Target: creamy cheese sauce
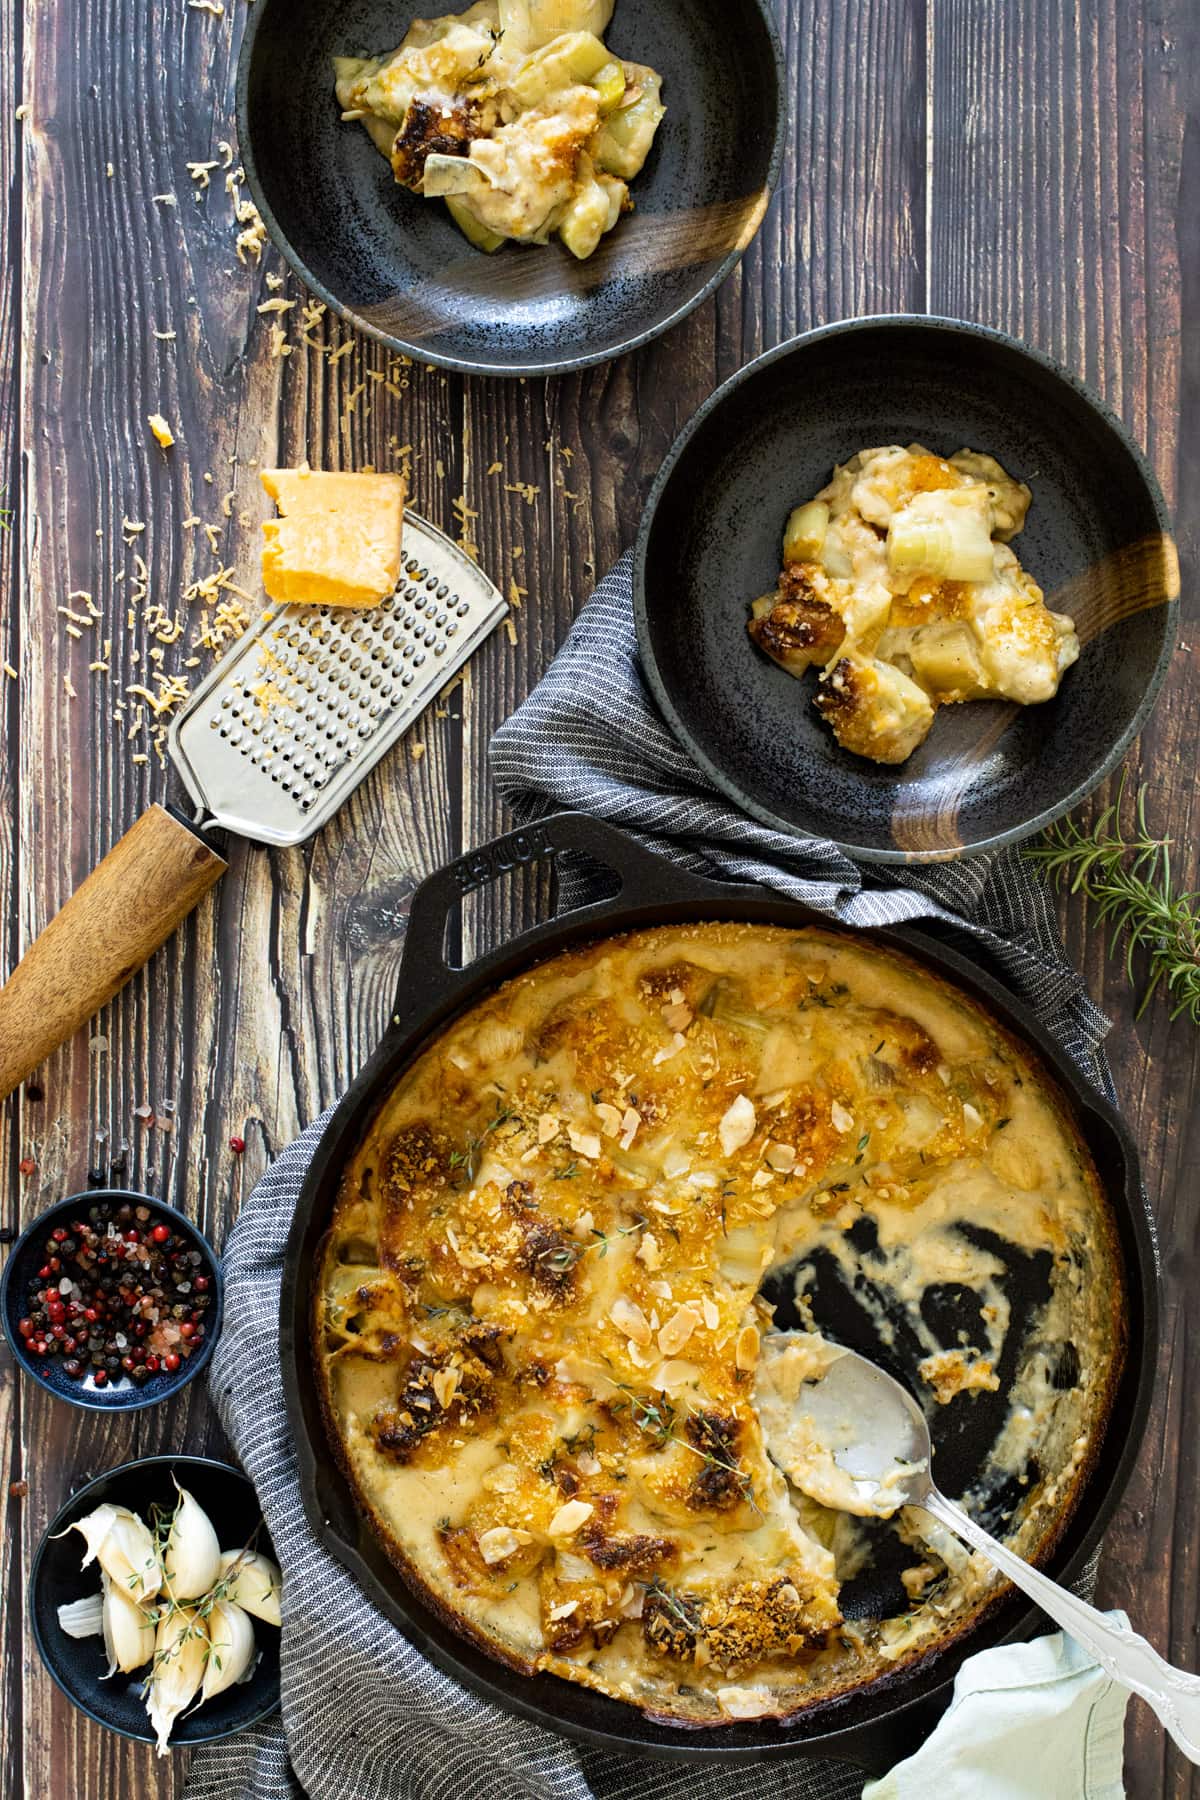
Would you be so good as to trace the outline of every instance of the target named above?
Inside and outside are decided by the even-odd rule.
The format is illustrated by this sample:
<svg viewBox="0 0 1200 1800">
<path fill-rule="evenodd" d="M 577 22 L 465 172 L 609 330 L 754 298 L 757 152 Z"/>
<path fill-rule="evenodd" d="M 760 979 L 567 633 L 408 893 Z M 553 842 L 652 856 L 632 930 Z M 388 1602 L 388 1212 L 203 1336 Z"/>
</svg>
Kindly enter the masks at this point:
<svg viewBox="0 0 1200 1800">
<path fill-rule="evenodd" d="M 1031 491 L 1008 476 L 995 459 L 967 449 L 942 459 L 917 444 L 861 450 L 840 467 L 816 497 L 793 511 L 784 542 L 784 568 L 777 591 L 754 602 L 749 630 L 758 646 L 796 677 L 813 665 L 822 668 L 815 703 L 843 747 L 874 761 L 904 762 L 929 734 L 937 707 L 991 697 L 1032 705 L 1054 697 L 1063 672 L 1078 659 L 1080 644 L 1071 617 L 1048 610 L 1038 583 L 1022 568 L 1008 541 L 1023 528 Z"/>
<path fill-rule="evenodd" d="M 1032 1555 L 1062 1524 L 1102 1430 L 1121 1340 L 1120 1277 L 1110 1222 L 1094 1170 L 1047 1080 L 982 1011 L 925 971 L 868 942 L 823 931 L 713 925 L 643 931 L 569 953 L 512 981 L 451 1026 L 401 1076 L 344 1179 L 316 1296 L 317 1347 L 334 1441 L 363 1506 L 408 1578 L 497 1656 L 586 1683 L 660 1715 L 699 1722 L 792 1712 L 862 1681 L 957 1630 L 997 1589 L 991 1572 L 915 1509 L 861 1521 L 862 1505 L 812 1438 L 784 1452 L 764 1428 L 775 1316 L 760 1286 L 786 1295 L 821 1359 L 817 1272 L 835 1276 L 879 1334 L 908 1354 L 934 1426 L 957 1409 L 990 1405 L 1003 1367 L 1009 1404 L 964 1502 L 985 1510 L 1007 1482 L 1009 1541 Z M 900 1599 L 879 1616 L 843 1618 L 845 1584 L 868 1578 L 883 1532 L 902 1567 Z M 929 1303 L 949 1285 L 978 1304 L 968 1341 L 945 1342 Z M 1044 1292 L 1033 1319 L 1015 1314 L 1005 1250 L 1037 1261 Z"/>
</svg>

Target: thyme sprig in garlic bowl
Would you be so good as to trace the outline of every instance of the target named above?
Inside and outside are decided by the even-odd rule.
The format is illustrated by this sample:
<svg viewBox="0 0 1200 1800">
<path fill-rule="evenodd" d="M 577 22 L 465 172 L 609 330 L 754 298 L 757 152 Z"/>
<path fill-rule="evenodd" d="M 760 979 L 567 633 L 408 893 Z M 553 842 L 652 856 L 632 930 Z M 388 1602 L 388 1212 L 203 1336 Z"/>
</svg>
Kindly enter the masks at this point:
<svg viewBox="0 0 1200 1800">
<path fill-rule="evenodd" d="M 52 1677 L 76 1705 L 112 1730 L 158 1746 L 159 1752 L 236 1733 L 278 1706 L 281 1579 L 251 1484 L 238 1470 L 203 1458 L 159 1457 L 128 1464 L 88 1482 L 53 1520 L 36 1554 L 30 1577 L 30 1610 L 37 1645 Z"/>
<path fill-rule="evenodd" d="M 507 241 L 545 245 L 554 234 L 582 262 L 632 206 L 628 184 L 643 168 L 664 114 L 661 77 L 653 68 L 615 58 L 603 42 L 615 0 L 478 0 L 465 13 L 415 21 L 397 50 L 377 58 L 334 58 L 336 86 L 345 121 L 361 121 L 401 185 L 429 199 L 442 199 L 464 235 L 478 249 L 492 254 Z"/>
</svg>

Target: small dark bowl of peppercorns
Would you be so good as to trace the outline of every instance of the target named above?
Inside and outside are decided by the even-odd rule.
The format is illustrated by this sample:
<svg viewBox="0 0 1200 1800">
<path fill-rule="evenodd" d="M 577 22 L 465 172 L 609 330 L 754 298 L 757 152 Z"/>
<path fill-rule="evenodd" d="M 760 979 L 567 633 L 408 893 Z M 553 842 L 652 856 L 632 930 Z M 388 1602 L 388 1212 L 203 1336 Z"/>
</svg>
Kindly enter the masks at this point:
<svg viewBox="0 0 1200 1800">
<path fill-rule="evenodd" d="M 137 1193 L 95 1190 L 65 1199 L 41 1215 L 17 1240 L 0 1279 L 0 1321 L 15 1357 L 26 1372 L 60 1398 L 89 1410 L 136 1410 L 165 1400 L 207 1365 L 221 1327 L 223 1294 L 219 1260 L 203 1235 L 179 1211 Z"/>
</svg>

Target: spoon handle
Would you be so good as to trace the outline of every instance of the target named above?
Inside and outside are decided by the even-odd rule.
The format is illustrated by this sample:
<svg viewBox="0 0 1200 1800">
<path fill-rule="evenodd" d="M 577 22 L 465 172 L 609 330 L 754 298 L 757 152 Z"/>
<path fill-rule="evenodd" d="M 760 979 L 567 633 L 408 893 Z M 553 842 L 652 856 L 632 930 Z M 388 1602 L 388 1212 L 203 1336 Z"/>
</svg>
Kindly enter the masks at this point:
<svg viewBox="0 0 1200 1800">
<path fill-rule="evenodd" d="M 985 1531 L 965 1511 L 932 1488 L 921 1503 L 932 1515 L 983 1554 L 1091 1654 L 1112 1679 L 1145 1699 L 1185 1755 L 1194 1763 L 1200 1764 L 1200 1676 L 1173 1667 L 1129 1626 L 1110 1619 L 1029 1564 Z"/>
</svg>

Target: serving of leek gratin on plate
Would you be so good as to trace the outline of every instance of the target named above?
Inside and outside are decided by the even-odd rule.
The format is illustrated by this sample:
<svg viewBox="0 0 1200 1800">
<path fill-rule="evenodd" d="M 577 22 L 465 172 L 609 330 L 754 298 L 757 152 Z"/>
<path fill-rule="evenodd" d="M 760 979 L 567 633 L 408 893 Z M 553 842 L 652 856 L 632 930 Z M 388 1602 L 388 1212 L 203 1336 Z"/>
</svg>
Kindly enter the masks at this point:
<svg viewBox="0 0 1200 1800">
<path fill-rule="evenodd" d="M 253 1618 L 280 1627 L 281 1574 L 275 1562 L 250 1548 L 222 1550 L 211 1520 L 189 1491 L 176 1484 L 179 1500 L 172 1510 L 153 1508 L 150 1525 L 129 1508 L 105 1503 L 66 1529 L 80 1531 L 87 1548 L 82 1567 L 99 1564 L 101 1590 L 58 1609 L 59 1627 L 74 1639 L 102 1638 L 110 1675 L 147 1669 L 142 1693 L 161 1756 L 167 1753 L 174 1720 L 190 1705 L 202 1705 L 252 1675 L 258 1658 Z"/>
<path fill-rule="evenodd" d="M 994 697 L 1030 706 L 1051 699 L 1081 649 L 1072 619 L 1048 609 L 1041 590 L 1009 545 L 1023 526 L 1033 496 L 990 456 L 965 449 L 946 459 L 914 444 L 862 450 L 838 467 L 818 496 L 792 511 L 784 537 L 782 573 L 776 590 L 754 602 L 749 632 L 757 646 L 794 676 L 821 667 L 815 704 L 843 748 L 880 763 L 903 763 L 926 738 L 939 706 Z"/>
<path fill-rule="evenodd" d="M 428 199 L 442 199 L 470 243 L 491 254 L 507 241 L 545 245 L 555 233 L 578 260 L 586 260 L 631 204 L 628 185 L 645 163 L 664 113 L 659 73 L 613 56 L 602 39 L 613 13 L 613 0 L 481 0 L 461 14 L 415 21 L 397 50 L 375 58 L 334 58 L 337 96 L 347 121 L 360 121 L 392 167 L 397 183 Z"/>
</svg>

